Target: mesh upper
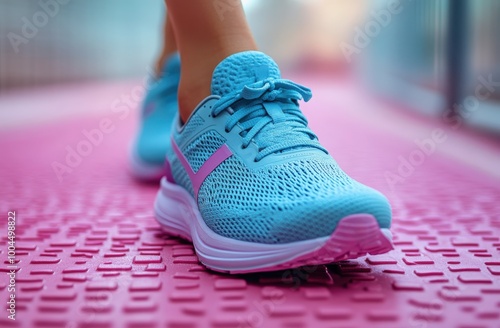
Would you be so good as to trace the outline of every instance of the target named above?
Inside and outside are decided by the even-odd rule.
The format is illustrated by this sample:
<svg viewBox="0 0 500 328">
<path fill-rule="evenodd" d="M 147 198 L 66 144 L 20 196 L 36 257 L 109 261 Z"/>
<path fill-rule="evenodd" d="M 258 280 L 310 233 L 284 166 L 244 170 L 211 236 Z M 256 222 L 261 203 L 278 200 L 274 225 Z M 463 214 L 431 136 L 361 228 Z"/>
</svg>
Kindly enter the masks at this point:
<svg viewBox="0 0 500 328">
<path fill-rule="evenodd" d="M 199 169 L 214 152 L 224 144 L 225 140 L 221 135 L 214 131 L 209 131 L 200 136 L 193 142 L 182 149 L 183 153 L 194 172 L 197 172 Z M 177 184 L 183 186 L 193 197 L 194 191 L 189 176 L 177 157 L 172 150 L 167 156 L 170 161 L 173 176 Z M 190 125 L 194 122 L 195 126 L 199 128 L 201 118 L 195 116 L 185 128 L 184 133 L 190 132 L 194 128 Z"/>
<path fill-rule="evenodd" d="M 177 157 L 173 151 L 167 152 L 167 157 L 170 163 L 172 176 L 174 177 L 176 183 L 181 186 L 185 188 L 191 195 L 194 195 L 192 184 L 186 171 L 182 165 Z"/>
<path fill-rule="evenodd" d="M 311 239 L 330 235 L 335 229 L 338 222 L 348 215 L 365 213 L 374 215 L 382 228 L 388 228 L 391 220 L 391 210 L 386 198 L 376 191 L 357 182 L 346 175 L 338 166 L 332 158 L 321 151 L 307 148 L 308 157 L 290 157 L 289 161 L 266 165 L 256 170 L 250 169 L 238 158 L 238 149 L 234 150 L 235 154 L 226 159 L 211 172 L 202 184 L 197 195 L 198 208 L 207 226 L 217 234 L 230 238 L 244 241 L 271 244 L 285 243 Z M 269 56 L 256 52 L 246 52 L 230 56 L 218 65 L 214 72 L 212 82 L 212 94 L 222 96 L 233 91 L 242 90 L 245 85 L 267 78 L 280 78 L 279 68 Z M 226 140 L 214 131 L 204 133 L 186 145 L 182 141 L 190 140 L 205 122 L 195 114 L 188 122 L 181 133 L 173 133 L 178 145 L 194 171 L 198 170 L 205 162 Z M 186 172 L 177 158 L 173 153 L 171 159 L 172 172 L 176 183 L 184 187 L 193 195 L 193 188 Z M 276 138 L 294 137 L 278 129 L 260 133 L 276 133 Z"/>
<path fill-rule="evenodd" d="M 376 191 L 357 182 L 346 175 L 330 157 L 321 155 L 307 160 L 298 160 L 270 166 L 254 171 L 247 168 L 237 157 L 233 155 L 220 164 L 206 179 L 199 190 L 198 199 L 199 210 L 208 227 L 218 234 L 226 237 L 245 241 L 272 244 L 292 242 L 326 236 L 332 233 L 340 219 L 351 214 L 368 213 L 376 217 L 381 227 L 389 227 L 391 215 L 389 205 L 385 197 Z M 214 131 L 204 134 L 182 150 L 195 172 L 225 141 Z M 193 195 L 193 190 L 187 173 L 174 155 L 171 164 L 175 181 Z"/>
<path fill-rule="evenodd" d="M 351 214 L 366 213 L 374 215 L 378 220 L 381 227 L 390 227 L 390 208 L 384 196 L 376 191 L 357 182 L 346 175 L 333 160 L 325 157 L 311 160 L 300 160 L 272 166 L 256 171 L 249 170 L 233 155 L 216 168 L 207 178 L 200 189 L 198 196 L 199 209 L 207 225 L 215 232 L 223 236 L 245 241 L 274 244 L 310 239 L 330 235 L 340 219 Z"/>
<path fill-rule="evenodd" d="M 225 143 L 225 139 L 216 132 L 214 131 L 210 131 L 205 133 L 198 138 L 184 149 L 183 153 L 190 165 L 194 172 L 197 172 L 199 169 L 213 153 Z"/>
<path fill-rule="evenodd" d="M 167 153 L 167 158 L 169 159 L 171 166 L 172 174 L 175 179 L 176 183 L 182 186 L 192 195 L 194 195 L 194 193 L 191 182 L 187 173 L 177 157 L 174 153 L 173 149 L 169 149 Z M 183 129 L 183 134 L 189 136 L 202 126 L 204 122 L 202 118 L 197 115 L 195 115 L 189 120 L 189 124 L 186 124 Z M 179 139 L 180 134 L 176 133 L 172 133 L 177 144 L 181 143 Z M 197 171 L 196 164 L 193 159 L 193 163 L 189 162 L 191 166 L 195 172 Z"/>
<path fill-rule="evenodd" d="M 203 125 L 204 121 L 200 116 L 195 114 L 189 121 L 189 124 L 186 124 L 183 128 L 182 134 L 185 135 L 189 136 Z M 179 143 L 179 138 L 180 134 L 174 133 L 174 137 L 177 143 Z"/>
</svg>

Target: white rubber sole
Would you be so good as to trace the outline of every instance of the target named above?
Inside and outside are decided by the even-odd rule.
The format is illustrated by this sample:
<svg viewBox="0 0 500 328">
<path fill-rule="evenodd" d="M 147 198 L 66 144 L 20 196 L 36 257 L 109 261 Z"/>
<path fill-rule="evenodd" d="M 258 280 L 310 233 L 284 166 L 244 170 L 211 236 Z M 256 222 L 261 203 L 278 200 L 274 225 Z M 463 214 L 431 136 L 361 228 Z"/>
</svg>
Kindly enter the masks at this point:
<svg viewBox="0 0 500 328">
<path fill-rule="evenodd" d="M 315 239 L 282 244 L 265 244 L 242 241 L 221 236 L 212 231 L 205 223 L 198 210 L 195 200 L 185 189 L 162 178 L 161 186 L 156 198 L 154 206 L 157 219 L 167 233 L 184 238 L 192 242 L 200 261 L 210 269 L 221 272 L 240 273 L 281 270 L 297 266 L 324 264 L 365 255 L 384 253 L 392 249 L 391 236 L 389 229 L 380 229 L 374 217 L 366 214 L 353 215 L 342 219 L 332 235 Z"/>
</svg>

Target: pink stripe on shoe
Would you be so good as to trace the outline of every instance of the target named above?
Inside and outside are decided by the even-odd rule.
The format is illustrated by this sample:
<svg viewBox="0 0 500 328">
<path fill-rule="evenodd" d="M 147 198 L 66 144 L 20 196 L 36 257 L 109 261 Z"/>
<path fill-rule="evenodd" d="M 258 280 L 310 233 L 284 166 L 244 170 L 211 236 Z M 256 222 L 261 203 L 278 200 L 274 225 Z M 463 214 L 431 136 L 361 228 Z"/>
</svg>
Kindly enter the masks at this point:
<svg viewBox="0 0 500 328">
<path fill-rule="evenodd" d="M 191 181 L 194 193 L 195 199 L 197 199 L 198 192 L 202 184 L 208 175 L 219 165 L 225 160 L 233 154 L 226 144 L 224 144 L 206 160 L 197 172 L 195 173 L 187 160 L 181 151 L 173 138 L 171 138 L 171 141 L 174 151 L 176 154 L 187 173 Z"/>
<path fill-rule="evenodd" d="M 175 181 L 173 177 L 173 175 L 170 162 L 168 159 L 169 158 L 166 158 L 165 163 L 165 176 L 167 180 L 168 181 L 174 183 Z"/>
</svg>

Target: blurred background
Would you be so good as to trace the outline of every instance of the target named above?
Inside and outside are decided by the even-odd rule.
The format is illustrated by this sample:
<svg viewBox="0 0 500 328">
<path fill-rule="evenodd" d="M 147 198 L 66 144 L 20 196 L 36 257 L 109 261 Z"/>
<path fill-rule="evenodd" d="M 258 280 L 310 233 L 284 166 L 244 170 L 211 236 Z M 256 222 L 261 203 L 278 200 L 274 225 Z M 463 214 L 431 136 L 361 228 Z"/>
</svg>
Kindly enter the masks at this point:
<svg viewBox="0 0 500 328">
<path fill-rule="evenodd" d="M 495 134 L 500 131 L 500 0 L 428 0 L 395 2 L 387 0 L 244 0 L 244 4 L 251 25 L 261 49 L 270 54 L 288 71 L 299 70 L 319 71 L 336 76 L 347 73 L 374 94 L 399 105 L 399 109 L 419 112 L 423 115 L 452 122 L 452 115 L 460 115 L 470 127 Z M 165 13 L 163 0 L 70 0 L 57 0 L 57 9 L 51 0 L 30 1 L 2 0 L 0 4 L 0 97 L 18 90 L 79 82 L 137 79 L 150 73 L 154 58 L 159 54 L 162 24 Z M 10 108 L 0 108 L 1 117 L 8 117 Z"/>
</svg>

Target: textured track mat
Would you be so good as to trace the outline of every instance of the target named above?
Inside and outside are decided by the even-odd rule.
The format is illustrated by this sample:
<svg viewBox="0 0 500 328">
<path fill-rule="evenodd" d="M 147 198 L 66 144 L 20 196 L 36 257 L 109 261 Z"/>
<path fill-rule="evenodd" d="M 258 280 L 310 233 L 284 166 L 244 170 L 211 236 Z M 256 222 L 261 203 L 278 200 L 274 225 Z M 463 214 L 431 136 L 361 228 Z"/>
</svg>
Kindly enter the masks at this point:
<svg viewBox="0 0 500 328">
<path fill-rule="evenodd" d="M 0 134 L 2 157 L 0 162 L 1 258 L 0 299 L 5 310 L 8 294 L 6 239 L 7 210 L 16 210 L 16 310 L 16 321 L 9 320 L 4 309 L 0 314 L 0 326 L 5 327 L 382 327 L 500 327 L 500 182 L 494 178 L 446 158 L 438 152 L 430 156 L 410 174 L 391 189 L 383 173 L 397 170 L 398 156 L 410 154 L 415 145 L 353 118 L 348 111 L 331 109 L 339 106 L 326 89 L 306 108 L 311 122 L 324 144 L 348 173 L 388 194 L 394 209 L 394 250 L 387 254 L 315 267 L 306 267 L 280 272 L 233 276 L 210 272 L 199 264 L 190 244 L 165 235 L 153 218 L 152 204 L 158 186 L 138 184 L 127 174 L 127 148 L 135 123 L 135 115 L 109 109 L 97 117 L 55 123 L 41 127 L 22 128 Z M 75 99 L 76 106 L 99 106 L 101 99 Z M 90 136 L 95 129 L 107 131 Z"/>
</svg>

